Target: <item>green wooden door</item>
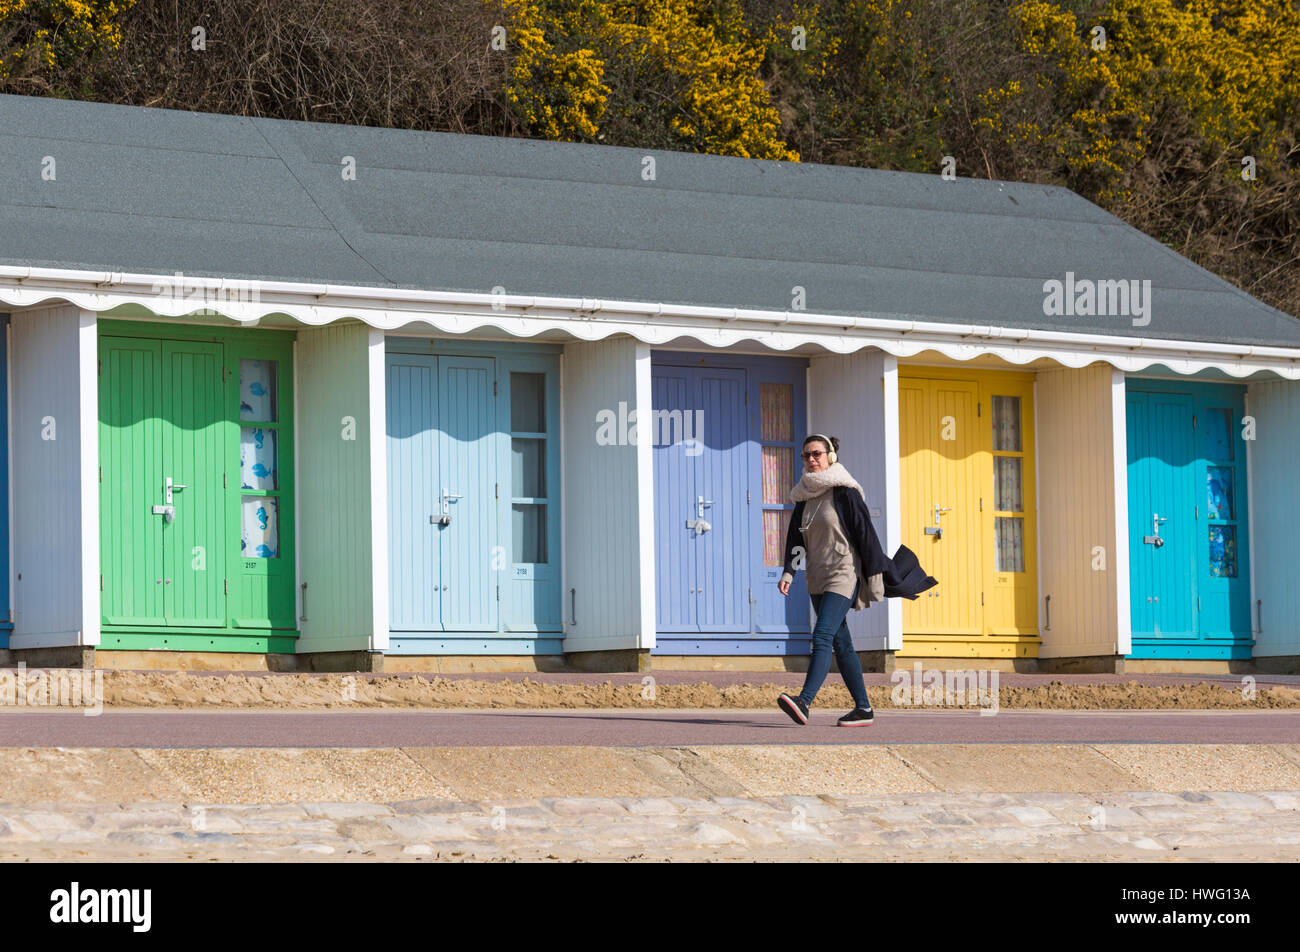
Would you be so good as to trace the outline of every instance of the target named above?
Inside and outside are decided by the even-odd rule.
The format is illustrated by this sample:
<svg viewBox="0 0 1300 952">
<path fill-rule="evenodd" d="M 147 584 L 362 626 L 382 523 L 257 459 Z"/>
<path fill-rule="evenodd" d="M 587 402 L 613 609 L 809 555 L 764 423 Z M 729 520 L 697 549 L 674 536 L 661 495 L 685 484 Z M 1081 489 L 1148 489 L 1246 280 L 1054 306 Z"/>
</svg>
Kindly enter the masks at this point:
<svg viewBox="0 0 1300 952">
<path fill-rule="evenodd" d="M 167 626 L 221 627 L 226 624 L 226 600 L 223 568 L 226 538 L 225 490 L 223 484 L 224 443 L 230 438 L 223 408 L 222 344 L 208 342 L 166 341 L 162 343 L 162 390 L 164 397 L 162 431 L 162 490 L 165 497 L 170 485 L 175 517 L 170 521 L 163 520 L 164 612 Z"/>
<path fill-rule="evenodd" d="M 228 428 L 222 409 L 222 345 L 218 343 L 103 337 L 100 342 L 101 549 L 103 574 L 102 617 L 106 625 L 221 627 L 227 623 L 224 573 L 225 499 L 221 462 Z"/>
<path fill-rule="evenodd" d="M 165 625 L 164 600 L 163 517 L 151 513 L 153 505 L 161 505 L 162 459 L 162 342 L 127 338 L 100 337 L 99 391 L 100 511 L 102 578 L 102 615 L 104 624 Z"/>
</svg>

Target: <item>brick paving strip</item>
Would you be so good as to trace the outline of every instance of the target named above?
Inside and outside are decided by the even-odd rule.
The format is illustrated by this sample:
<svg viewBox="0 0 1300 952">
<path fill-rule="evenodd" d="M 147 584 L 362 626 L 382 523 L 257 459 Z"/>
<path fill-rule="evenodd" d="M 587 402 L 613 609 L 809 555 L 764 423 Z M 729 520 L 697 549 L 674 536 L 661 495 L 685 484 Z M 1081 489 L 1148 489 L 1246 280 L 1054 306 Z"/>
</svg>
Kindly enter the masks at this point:
<svg viewBox="0 0 1300 952">
<path fill-rule="evenodd" d="M 1300 744 L 932 745 L 793 747 L 757 745 L 647 748 L 97 749 L 7 748 L 0 780 L 0 860 L 406 860 L 862 860 L 881 861 L 1064 860 L 1300 860 Z"/>
</svg>

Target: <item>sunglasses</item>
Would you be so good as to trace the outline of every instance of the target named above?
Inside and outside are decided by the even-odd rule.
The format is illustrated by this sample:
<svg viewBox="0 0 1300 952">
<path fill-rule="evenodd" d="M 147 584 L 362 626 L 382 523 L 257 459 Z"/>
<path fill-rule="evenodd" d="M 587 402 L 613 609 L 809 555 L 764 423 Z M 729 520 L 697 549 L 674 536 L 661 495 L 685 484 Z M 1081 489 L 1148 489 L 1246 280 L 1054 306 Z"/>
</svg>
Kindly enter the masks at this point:
<svg viewBox="0 0 1300 952">
<path fill-rule="evenodd" d="M 802 457 L 805 461 L 819 458 L 827 454 L 823 451 L 811 451 L 802 453 Z"/>
</svg>

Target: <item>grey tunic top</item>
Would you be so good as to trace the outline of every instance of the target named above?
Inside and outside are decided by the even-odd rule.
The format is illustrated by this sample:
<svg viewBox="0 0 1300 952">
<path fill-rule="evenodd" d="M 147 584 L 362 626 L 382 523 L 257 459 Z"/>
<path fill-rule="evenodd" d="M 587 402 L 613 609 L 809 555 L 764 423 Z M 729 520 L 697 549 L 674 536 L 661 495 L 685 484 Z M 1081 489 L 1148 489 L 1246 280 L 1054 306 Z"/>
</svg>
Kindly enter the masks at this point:
<svg viewBox="0 0 1300 952">
<path fill-rule="evenodd" d="M 833 502 L 833 490 L 805 501 L 804 522 L 800 527 L 806 548 L 806 579 L 809 594 L 833 593 L 851 599 L 861 571 L 861 564 L 856 551 L 847 538 Z"/>
</svg>

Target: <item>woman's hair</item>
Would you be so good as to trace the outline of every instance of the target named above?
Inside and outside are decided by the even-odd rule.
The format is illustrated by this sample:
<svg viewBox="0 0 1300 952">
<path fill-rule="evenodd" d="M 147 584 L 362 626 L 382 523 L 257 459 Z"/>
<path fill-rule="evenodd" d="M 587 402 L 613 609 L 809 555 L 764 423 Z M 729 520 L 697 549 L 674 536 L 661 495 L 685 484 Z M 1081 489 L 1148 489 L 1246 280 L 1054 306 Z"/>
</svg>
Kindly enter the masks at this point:
<svg viewBox="0 0 1300 952">
<path fill-rule="evenodd" d="M 804 440 L 802 445 L 805 447 L 811 442 L 821 442 L 824 446 L 829 439 L 830 445 L 826 447 L 828 451 L 835 452 L 838 456 L 839 446 L 839 441 L 837 437 L 833 436 L 828 437 L 820 434 L 814 434 L 809 436 Z"/>
</svg>

